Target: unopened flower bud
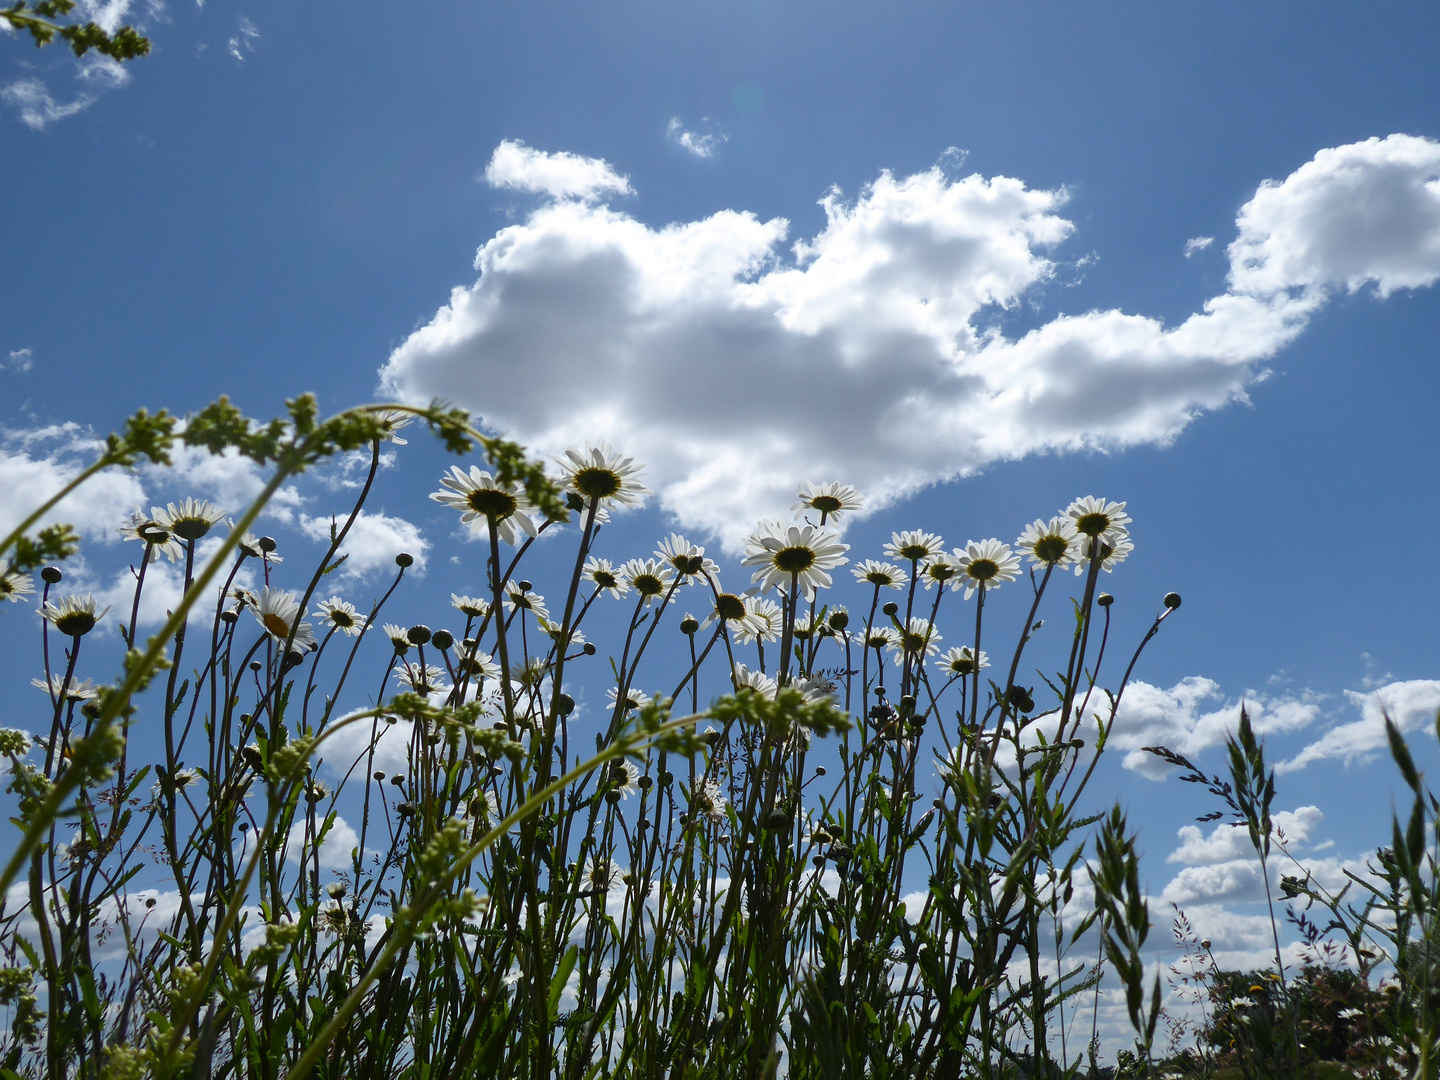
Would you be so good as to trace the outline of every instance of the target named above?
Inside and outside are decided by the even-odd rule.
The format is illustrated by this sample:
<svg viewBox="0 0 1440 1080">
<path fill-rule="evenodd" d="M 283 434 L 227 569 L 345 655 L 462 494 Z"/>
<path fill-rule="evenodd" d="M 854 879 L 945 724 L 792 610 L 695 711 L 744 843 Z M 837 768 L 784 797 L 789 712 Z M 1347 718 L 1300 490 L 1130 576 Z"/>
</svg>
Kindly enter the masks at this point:
<svg viewBox="0 0 1440 1080">
<path fill-rule="evenodd" d="M 406 633 L 406 640 L 411 644 L 419 646 L 429 643 L 432 637 L 430 629 L 426 626 L 422 624 L 418 624 L 409 628 Z"/>
<path fill-rule="evenodd" d="M 431 642 L 437 649 L 444 650 L 448 650 L 454 643 L 453 635 L 447 630 L 442 629 L 435 632 L 431 638 Z"/>
<path fill-rule="evenodd" d="M 1097 598 L 1096 603 L 1103 608 L 1108 608 L 1113 604 L 1114 598 L 1111 594 L 1105 593 L 1101 593 Z"/>
<path fill-rule="evenodd" d="M 698 630 L 700 626 L 699 622 L 692 616 L 688 615 L 680 622 L 680 629 L 682 633 L 687 636 L 695 634 Z"/>
<path fill-rule="evenodd" d="M 1170 592 L 1165 595 L 1163 602 L 1166 608 L 1172 610 L 1177 609 L 1181 606 L 1182 598 L 1178 593 Z"/>
<path fill-rule="evenodd" d="M 596 646 L 590 642 L 586 642 L 582 647 L 582 653 L 587 656 L 592 656 L 596 654 L 597 650 Z"/>
<path fill-rule="evenodd" d="M 413 555 L 403 552 L 396 555 L 395 560 L 396 565 L 402 569 L 408 568 L 413 565 L 414 561 Z"/>
<path fill-rule="evenodd" d="M 885 604 L 882 609 L 883 614 L 892 618 L 896 616 L 899 609 L 898 604 L 892 601 Z"/>
<path fill-rule="evenodd" d="M 272 537 L 266 536 L 261 536 L 258 541 L 258 545 L 261 550 L 267 554 L 275 551 L 277 547 L 277 543 Z"/>
<path fill-rule="evenodd" d="M 42 579 L 46 584 L 53 585 L 57 584 L 63 579 L 63 573 L 58 567 L 52 566 L 47 566 L 42 569 L 41 574 Z"/>
</svg>

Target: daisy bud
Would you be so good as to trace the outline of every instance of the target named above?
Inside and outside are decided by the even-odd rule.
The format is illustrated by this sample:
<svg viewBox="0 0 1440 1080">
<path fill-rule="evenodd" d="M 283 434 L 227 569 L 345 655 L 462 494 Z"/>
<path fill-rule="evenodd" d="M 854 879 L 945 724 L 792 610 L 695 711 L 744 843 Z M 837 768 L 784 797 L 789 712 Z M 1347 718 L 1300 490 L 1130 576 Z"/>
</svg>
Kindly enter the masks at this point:
<svg viewBox="0 0 1440 1080">
<path fill-rule="evenodd" d="M 582 647 L 582 653 L 587 656 L 592 656 L 596 654 L 597 650 L 596 646 L 590 642 L 586 642 Z"/>
<path fill-rule="evenodd" d="M 1170 610 L 1178 609 L 1181 605 L 1182 599 L 1178 593 L 1172 592 L 1166 594 L 1163 601 L 1166 608 Z"/>
<path fill-rule="evenodd" d="M 1114 598 L 1111 594 L 1105 593 L 1101 593 L 1097 598 L 1097 604 L 1103 608 L 1108 608 L 1113 604 Z"/>
<path fill-rule="evenodd" d="M 562 716 L 567 716 L 571 714 L 575 707 L 574 699 L 569 695 L 561 693 L 556 699 L 555 710 L 556 714 Z"/>
<path fill-rule="evenodd" d="M 895 617 L 898 613 L 898 605 L 894 602 L 888 602 L 881 608 L 884 615 L 891 618 Z"/>
<path fill-rule="evenodd" d="M 699 622 L 692 616 L 687 615 L 680 624 L 681 633 L 687 636 L 695 634 L 700 627 Z"/>
<path fill-rule="evenodd" d="M 787 829 L 791 822 L 790 815 L 783 810 L 778 808 L 769 812 L 764 819 L 764 827 L 773 831 L 781 831 Z"/>
<path fill-rule="evenodd" d="M 817 777 L 821 777 L 825 776 L 827 771 L 825 766 L 821 765 L 816 767 L 815 774 Z"/>
<path fill-rule="evenodd" d="M 654 782 L 652 777 L 648 775 L 642 775 L 637 782 L 637 785 L 643 790 L 648 790 L 652 787 Z"/>
<path fill-rule="evenodd" d="M 221 613 L 220 619 L 228 625 L 232 625 L 239 620 L 239 612 L 232 610 L 226 610 Z"/>
<path fill-rule="evenodd" d="M 252 673 L 258 673 L 262 667 L 261 663 L 257 660 L 252 660 L 249 666 Z"/>
<path fill-rule="evenodd" d="M 419 646 L 428 643 L 432 640 L 432 634 L 429 628 L 422 624 L 418 624 L 409 628 L 406 633 L 406 638 L 409 643 Z"/>
<path fill-rule="evenodd" d="M 63 574 L 59 568 L 54 566 L 47 566 L 41 570 L 42 580 L 47 584 L 52 585 L 57 584 L 62 580 Z"/>
<path fill-rule="evenodd" d="M 522 580 L 517 583 L 520 590 L 524 592 L 532 591 L 533 585 L 529 580 Z"/>
<path fill-rule="evenodd" d="M 274 552 L 277 547 L 277 543 L 272 537 L 266 536 L 261 536 L 258 541 L 258 545 L 262 551 L 268 554 Z"/>
<path fill-rule="evenodd" d="M 413 556 L 408 553 L 402 552 L 395 557 L 395 564 L 402 569 L 409 568 L 414 562 Z"/>
</svg>

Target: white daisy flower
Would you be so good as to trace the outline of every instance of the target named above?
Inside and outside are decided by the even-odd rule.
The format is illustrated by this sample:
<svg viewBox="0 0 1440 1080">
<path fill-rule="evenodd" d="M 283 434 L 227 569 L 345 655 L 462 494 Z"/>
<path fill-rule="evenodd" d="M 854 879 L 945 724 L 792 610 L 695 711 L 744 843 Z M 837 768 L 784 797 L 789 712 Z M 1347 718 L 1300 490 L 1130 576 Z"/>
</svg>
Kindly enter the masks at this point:
<svg viewBox="0 0 1440 1080">
<path fill-rule="evenodd" d="M 11 602 L 20 602 L 27 596 L 35 592 L 32 575 L 11 569 L 11 565 L 7 562 L 0 562 L 0 599 L 7 600 Z"/>
<path fill-rule="evenodd" d="M 92 594 L 66 596 L 57 601 L 47 601 L 40 610 L 41 617 L 53 624 L 60 633 L 77 638 L 90 632 L 109 610 L 109 606 L 98 610 L 98 602 Z"/>
<path fill-rule="evenodd" d="M 1051 518 L 1048 523 L 1038 518 L 1027 526 L 1015 543 L 1015 548 L 1035 565 L 1065 567 L 1079 556 L 1078 534 L 1072 517 L 1063 515 Z"/>
<path fill-rule="evenodd" d="M 872 559 L 867 559 L 850 569 L 856 580 L 877 586 L 899 589 L 903 587 L 909 579 L 905 570 L 888 563 Z"/>
<path fill-rule="evenodd" d="M 737 692 L 747 689 L 755 692 L 768 699 L 774 699 L 778 690 L 778 686 L 774 679 L 759 671 L 748 669 L 744 664 L 740 664 L 735 667 L 734 680 Z"/>
<path fill-rule="evenodd" d="M 757 641 L 772 642 L 779 640 L 783 632 L 783 611 L 779 604 L 766 597 L 753 596 L 744 598 L 745 617 L 730 624 L 735 641 L 741 644 L 750 644 Z"/>
<path fill-rule="evenodd" d="M 626 690 L 625 703 L 625 711 L 638 710 L 651 702 L 651 697 L 643 692 L 634 688 Z M 605 694 L 612 713 L 618 698 L 618 687 L 610 687 Z"/>
<path fill-rule="evenodd" d="M 1125 512 L 1126 503 L 1109 502 L 1102 498 L 1087 496 L 1075 499 L 1065 511 L 1079 533 L 1092 538 L 1098 537 L 1112 545 L 1129 533 L 1127 527 L 1132 519 Z"/>
<path fill-rule="evenodd" d="M 911 617 L 903 632 L 896 633 L 889 646 L 897 666 L 902 666 L 907 658 L 913 656 L 928 657 L 937 653 L 942 637 L 929 621 L 921 617 Z"/>
<path fill-rule="evenodd" d="M 972 647 L 950 648 L 941 659 L 939 663 L 941 670 L 953 676 L 962 677 L 973 675 L 976 669 Z M 983 649 L 979 655 L 979 668 L 983 670 L 991 665 L 988 655 Z"/>
<path fill-rule="evenodd" d="M 414 421 L 414 415 L 407 412 L 392 409 L 374 410 L 371 414 L 384 424 L 385 432 L 380 441 L 388 441 L 396 445 L 407 445 L 407 440 L 398 436 L 396 433 Z"/>
<path fill-rule="evenodd" d="M 246 532 L 239 542 L 238 547 L 247 555 L 259 558 L 273 564 L 284 562 L 284 558 L 274 553 L 275 542 L 268 538 L 259 538 L 252 533 Z"/>
<path fill-rule="evenodd" d="M 955 556 L 943 553 L 924 560 L 917 569 L 917 573 L 926 590 L 949 582 L 962 572 L 959 561 Z"/>
<path fill-rule="evenodd" d="M 963 550 L 957 548 L 954 553 L 961 568 L 961 579 L 965 585 L 965 595 L 967 599 L 980 587 L 993 590 L 1003 583 L 1015 580 L 1020 572 L 1020 560 L 1006 544 L 994 538 L 983 541 L 969 541 Z"/>
<path fill-rule="evenodd" d="M 195 541 L 206 535 L 213 526 L 224 520 L 226 512 L 207 500 L 197 500 L 188 497 L 177 503 L 170 503 L 164 510 L 152 506 L 151 517 L 164 530 L 184 540 Z"/>
<path fill-rule="evenodd" d="M 884 554 L 891 558 L 900 559 L 916 563 L 943 553 L 943 541 L 939 535 L 919 530 L 907 530 L 892 533 L 891 541 L 884 546 Z"/>
<path fill-rule="evenodd" d="M 831 520 L 838 520 L 842 514 L 858 512 L 863 507 L 863 500 L 856 489 L 852 486 L 832 482 L 815 485 L 807 481 L 802 483 L 798 491 L 799 501 L 792 507 L 797 518 L 803 516 L 807 511 L 818 512 L 821 516 L 820 524 L 824 525 Z"/>
<path fill-rule="evenodd" d="M 551 621 L 548 617 L 537 617 L 537 626 L 539 630 L 553 641 L 557 646 L 561 644 L 562 632 L 563 627 L 560 623 Z M 572 628 L 565 643 L 565 649 L 582 648 L 588 640 L 580 630 Z"/>
<path fill-rule="evenodd" d="M 312 612 L 312 617 L 324 619 L 334 628 L 347 636 L 356 637 L 365 629 L 366 620 L 355 607 L 338 596 L 333 596 L 328 599 L 320 602 L 316 610 Z"/>
<path fill-rule="evenodd" d="M 515 546 L 520 532 L 532 538 L 538 535 L 538 529 L 529 515 L 534 511 L 519 485 L 498 485 L 490 473 L 472 465 L 468 471 L 452 465 L 449 475 L 442 477 L 440 482 L 446 490 L 431 493 L 430 499 L 461 511 L 461 523 L 469 526 L 475 534 L 488 537 L 489 523 L 494 522 L 500 541 Z"/>
<path fill-rule="evenodd" d="M 593 856 L 586 859 L 582 875 L 582 889 L 606 892 L 618 882 L 623 871 L 614 860 L 601 856 Z"/>
<path fill-rule="evenodd" d="M 638 477 L 644 467 L 633 463 L 633 459 L 616 454 L 608 443 L 588 444 L 585 450 L 567 449 L 563 457 L 557 458 L 566 489 L 581 495 L 588 504 L 611 502 L 629 506 L 651 491 L 639 482 Z"/>
<path fill-rule="evenodd" d="M 681 535 L 672 533 L 667 539 L 661 541 L 654 553 L 655 557 L 668 564 L 683 578 L 693 578 L 704 573 L 707 577 L 719 574 L 719 567 L 715 562 L 705 556 L 705 547 L 693 544 Z"/>
<path fill-rule="evenodd" d="M 726 819 L 727 801 L 719 784 L 713 779 L 696 777 L 693 783 L 689 799 L 689 810 L 692 815 L 704 818 L 713 823 L 723 823 Z"/>
<path fill-rule="evenodd" d="M 828 571 L 848 562 L 844 554 L 850 545 L 840 543 L 836 534 L 827 529 L 810 525 L 786 525 L 780 521 L 770 520 L 759 523 L 757 530 L 745 539 L 746 553 L 741 565 L 758 567 L 751 580 L 762 589 L 776 588 L 784 590 L 796 582 L 807 598 L 812 598 L 818 588 L 831 586 L 832 581 Z"/>
<path fill-rule="evenodd" d="M 451 593 L 451 606 L 469 618 L 482 618 L 486 616 L 491 608 L 489 602 L 483 599 L 469 596 Z"/>
<path fill-rule="evenodd" d="M 147 545 L 147 559 L 151 562 L 156 561 L 162 553 L 173 563 L 183 556 L 184 548 L 164 526 L 138 509 L 131 513 L 130 521 L 117 530 L 123 539 L 139 541 Z"/>
<path fill-rule="evenodd" d="M 298 622 L 301 611 L 298 596 L 294 592 L 266 586 L 261 592 L 255 611 L 256 617 L 263 627 L 275 640 L 284 643 L 294 631 L 293 649 L 304 650 L 316 644 L 312 625 L 305 622 Z"/>
<path fill-rule="evenodd" d="M 385 623 L 382 627 L 383 633 L 390 640 L 396 651 L 402 654 L 408 651 L 410 645 L 407 628 L 395 624 Z"/>
<path fill-rule="evenodd" d="M 617 570 L 609 560 L 591 556 L 586 561 L 582 569 L 582 578 L 597 586 L 597 590 L 606 592 L 612 597 L 618 599 L 628 594 L 630 587 L 626 581 L 622 580 Z"/>
<path fill-rule="evenodd" d="M 669 588 L 676 576 L 672 567 L 656 559 L 630 559 L 620 567 L 618 572 L 620 579 L 630 587 L 635 589 L 648 603 L 651 599 L 662 596 Z"/>
<path fill-rule="evenodd" d="M 1112 572 L 1115 566 L 1126 559 L 1134 550 L 1134 545 L 1127 535 L 1116 538 L 1113 544 L 1100 539 L 1100 548 L 1101 568 L 1107 572 Z M 1088 559 L 1076 563 L 1075 572 L 1078 577 L 1088 565 Z"/>
<path fill-rule="evenodd" d="M 622 798 L 627 798 L 639 791 L 640 769 L 629 759 L 615 759 L 607 764 L 605 782 L 611 785 L 611 789 L 619 792 Z"/>
<path fill-rule="evenodd" d="M 396 669 L 394 676 L 397 682 L 422 695 L 444 690 L 449 688 L 445 682 L 446 672 L 438 666 L 405 663 Z"/>
<path fill-rule="evenodd" d="M 63 675 L 53 673 L 48 680 L 32 679 L 32 685 L 47 692 L 53 699 L 62 697 L 67 700 L 78 701 L 92 700 L 98 695 L 99 689 L 89 678 L 79 681 L 73 676 L 67 681 Z"/>
<path fill-rule="evenodd" d="M 835 699 L 837 691 L 835 684 L 829 679 L 823 676 L 814 675 L 801 680 L 794 684 L 801 692 L 806 702 L 813 703 Z"/>
<path fill-rule="evenodd" d="M 510 580 L 505 586 L 506 596 L 504 605 L 508 610 L 522 609 L 530 611 L 538 618 L 548 619 L 550 614 L 544 602 L 544 597 L 528 589 L 522 588 L 520 584 Z"/>
<path fill-rule="evenodd" d="M 867 630 L 860 630 L 855 632 L 852 639 L 855 644 L 863 648 L 886 649 L 892 649 L 898 647 L 899 637 L 899 631 L 891 625 L 880 625 L 876 624 Z"/>
<path fill-rule="evenodd" d="M 457 676 L 461 678 L 478 676 L 498 680 L 501 674 L 500 666 L 495 662 L 490 654 L 479 649 L 472 641 L 469 645 L 463 643 L 458 651 Z"/>
</svg>

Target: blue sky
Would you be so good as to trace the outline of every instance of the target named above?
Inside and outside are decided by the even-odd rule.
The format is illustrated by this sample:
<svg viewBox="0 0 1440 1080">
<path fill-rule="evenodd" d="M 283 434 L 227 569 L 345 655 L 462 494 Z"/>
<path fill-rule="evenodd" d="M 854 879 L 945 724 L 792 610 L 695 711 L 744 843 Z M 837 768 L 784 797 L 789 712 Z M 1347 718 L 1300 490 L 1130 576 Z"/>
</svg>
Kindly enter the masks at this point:
<svg viewBox="0 0 1440 1080">
<path fill-rule="evenodd" d="M 15 508 L 74 459 L 66 447 L 143 405 L 193 410 L 221 393 L 266 416 L 301 389 L 338 408 L 392 392 L 452 397 L 542 448 L 602 436 L 650 460 L 654 501 L 613 528 L 614 556 L 640 554 L 672 526 L 718 541 L 768 512 L 797 475 L 856 483 L 891 507 L 849 528 L 852 557 L 874 557 L 892 528 L 930 527 L 951 542 L 1015 534 L 1084 493 L 1129 501 L 1137 552 L 1112 578 L 1120 642 L 1136 640 L 1169 588 L 1186 598 L 1137 673 L 1155 691 L 1133 737 L 1167 737 L 1218 770 L 1215 734 L 1248 698 L 1272 716 L 1276 760 L 1308 760 L 1282 778 L 1280 804 L 1321 810 L 1294 826 L 1307 859 L 1363 859 L 1389 817 L 1390 768 L 1369 758 L 1381 700 L 1426 732 L 1440 696 L 1434 634 L 1440 445 L 1434 436 L 1440 303 L 1440 14 L 1429 4 L 686 3 L 364 5 L 112 0 L 99 17 L 141 22 L 156 50 L 123 71 L 0 39 L 0 179 L 9 195 L 0 265 L 0 462 Z M 1176 831 L 1208 807 L 1190 786 L 1141 778 L 1117 756 L 1094 790 L 1098 802 L 1120 792 L 1144 822 L 1151 891 L 1198 905 L 1254 901 L 1225 851 L 1182 848 Z M 393 535 L 433 545 L 413 610 L 479 579 L 478 557 L 443 510 L 423 499 L 446 461 L 416 438 L 380 487 Z M 312 483 L 268 527 L 292 543 L 339 504 L 337 492 Z M 99 517 L 167 493 L 145 476 L 90 506 Z M 474 309 L 450 338 L 432 325 L 453 290 Z M 194 473 L 195 495 L 243 493 L 245 477 Z M 84 571 L 102 585 L 126 553 L 99 543 Z M 936 365 L 949 340 L 973 383 L 956 383 Z M 1215 297 L 1248 309 L 1204 316 Z M 870 272 L 879 251 L 895 275 Z"/>
</svg>

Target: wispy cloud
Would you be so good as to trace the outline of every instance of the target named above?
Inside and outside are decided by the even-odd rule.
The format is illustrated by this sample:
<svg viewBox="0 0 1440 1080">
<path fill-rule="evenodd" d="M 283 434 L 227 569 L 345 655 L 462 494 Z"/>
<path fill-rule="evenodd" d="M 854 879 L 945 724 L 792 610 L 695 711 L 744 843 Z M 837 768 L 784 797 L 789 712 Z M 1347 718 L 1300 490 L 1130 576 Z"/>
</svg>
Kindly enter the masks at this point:
<svg viewBox="0 0 1440 1080">
<path fill-rule="evenodd" d="M 504 140 L 494 151 L 484 174 L 485 180 L 493 187 L 542 194 L 556 200 L 596 201 L 606 196 L 634 194 L 627 178 L 618 174 L 604 161 L 567 152 L 547 153 L 530 147 L 520 140 Z"/>
<path fill-rule="evenodd" d="M 1197 252 L 1206 250 L 1212 246 L 1214 242 L 1214 237 L 1206 236 L 1201 236 L 1192 238 L 1186 241 L 1183 254 L 1185 258 L 1189 259 Z"/>
<path fill-rule="evenodd" d="M 687 128 L 679 116 L 671 118 L 667 127 L 667 136 L 683 149 L 699 159 L 707 159 L 712 157 L 720 144 L 726 140 L 726 136 L 718 136 L 711 132 L 701 132 Z M 709 125 L 709 118 L 702 118 L 702 125 Z"/>
<path fill-rule="evenodd" d="M 34 361 L 32 349 L 27 347 L 9 351 L 8 360 L 5 366 L 10 370 L 21 373 L 27 373 L 32 370 Z"/>
<path fill-rule="evenodd" d="M 255 51 L 255 43 L 261 36 L 256 26 L 248 17 L 240 16 L 236 34 L 227 41 L 227 48 L 229 53 L 238 63 L 244 63 L 248 55 Z"/>
<path fill-rule="evenodd" d="M 41 131 L 50 124 L 74 115 L 86 109 L 96 101 L 95 96 L 83 93 L 67 103 L 59 101 L 50 92 L 46 83 L 38 78 L 32 77 L 14 81 L 0 89 L 0 99 L 15 108 L 22 123 L 36 131 Z"/>
</svg>

